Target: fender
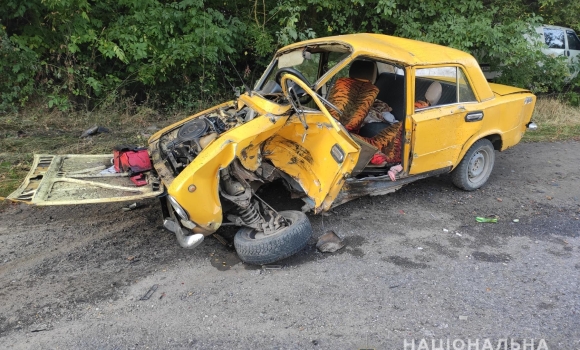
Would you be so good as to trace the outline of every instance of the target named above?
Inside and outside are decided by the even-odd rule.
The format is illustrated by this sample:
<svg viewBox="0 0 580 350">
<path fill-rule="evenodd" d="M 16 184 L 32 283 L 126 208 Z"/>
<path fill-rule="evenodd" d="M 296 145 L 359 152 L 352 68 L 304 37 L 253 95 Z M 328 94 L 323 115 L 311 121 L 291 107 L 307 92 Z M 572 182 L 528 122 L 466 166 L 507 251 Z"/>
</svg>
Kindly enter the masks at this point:
<svg viewBox="0 0 580 350">
<path fill-rule="evenodd" d="M 250 161 L 257 168 L 261 160 L 260 149 L 259 145 L 275 133 L 285 124 L 288 117 L 269 118 L 262 116 L 226 132 L 208 146 L 172 181 L 167 190 L 168 194 L 175 198 L 188 213 L 191 221 L 199 227 L 204 235 L 208 235 L 214 232 L 220 227 L 223 217 L 221 203 L 219 197 L 219 171 L 229 165 L 236 157 L 245 165 Z"/>
</svg>

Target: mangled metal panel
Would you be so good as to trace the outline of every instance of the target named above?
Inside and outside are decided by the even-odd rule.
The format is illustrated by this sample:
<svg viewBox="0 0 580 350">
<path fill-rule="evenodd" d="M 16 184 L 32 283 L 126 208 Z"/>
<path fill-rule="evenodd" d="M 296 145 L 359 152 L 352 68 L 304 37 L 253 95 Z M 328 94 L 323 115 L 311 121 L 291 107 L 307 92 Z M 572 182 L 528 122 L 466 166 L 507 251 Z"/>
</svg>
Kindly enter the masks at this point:
<svg viewBox="0 0 580 350">
<path fill-rule="evenodd" d="M 13 200 L 38 205 L 63 205 L 113 202 L 135 200 L 153 197 L 162 194 L 164 190 L 158 178 L 152 172 L 143 172 L 148 185 L 136 186 L 130 179 L 130 173 L 118 173 L 107 171 L 111 166 L 112 154 L 105 155 L 35 155 L 33 164 L 29 173 L 18 189 L 6 198 Z"/>
</svg>

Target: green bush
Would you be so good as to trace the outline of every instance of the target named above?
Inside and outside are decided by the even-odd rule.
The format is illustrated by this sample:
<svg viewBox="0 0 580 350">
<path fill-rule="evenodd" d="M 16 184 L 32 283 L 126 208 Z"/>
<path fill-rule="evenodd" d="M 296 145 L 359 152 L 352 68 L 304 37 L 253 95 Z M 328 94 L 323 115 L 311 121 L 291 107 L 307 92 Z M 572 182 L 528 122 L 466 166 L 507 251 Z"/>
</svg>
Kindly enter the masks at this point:
<svg viewBox="0 0 580 350">
<path fill-rule="evenodd" d="M 131 99 L 136 103 L 154 100 L 161 106 L 195 108 L 201 98 L 204 102 L 232 94 L 232 89 L 242 85 L 234 71 L 229 59 L 246 80 L 256 80 L 275 49 L 292 42 L 320 36 L 360 32 L 372 32 L 395 35 L 446 45 L 470 52 L 479 60 L 503 71 L 500 82 L 531 88 L 535 91 L 563 90 L 565 66 L 559 60 L 547 57 L 529 45 L 522 35 L 539 23 L 552 23 L 571 26 L 579 25 L 580 5 L 562 0 L 525 1 L 521 0 L 423 0 L 264 0 L 260 1 L 172 0 L 5 0 L 0 5 L 0 95 L 0 113 L 18 108 L 34 97 L 40 98 L 47 107 L 60 110 L 101 108 L 114 105 L 117 101 Z"/>
</svg>

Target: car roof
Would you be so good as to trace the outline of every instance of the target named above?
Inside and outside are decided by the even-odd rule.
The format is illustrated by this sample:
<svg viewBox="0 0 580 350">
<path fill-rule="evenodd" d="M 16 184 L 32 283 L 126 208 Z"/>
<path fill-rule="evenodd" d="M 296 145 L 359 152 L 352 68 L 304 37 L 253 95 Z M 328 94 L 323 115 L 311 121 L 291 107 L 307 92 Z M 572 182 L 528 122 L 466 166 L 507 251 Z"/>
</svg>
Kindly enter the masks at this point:
<svg viewBox="0 0 580 350">
<path fill-rule="evenodd" d="M 422 65 L 448 63 L 461 63 L 467 66 L 472 65 L 477 65 L 477 61 L 469 54 L 459 50 L 435 44 L 403 38 L 380 34 L 361 33 L 318 38 L 289 45 L 279 50 L 279 53 L 308 45 L 327 43 L 341 43 L 351 46 L 353 49 L 354 56 L 371 56 L 384 58 L 401 63 L 405 65 Z"/>
<path fill-rule="evenodd" d="M 318 38 L 289 45 L 279 50 L 277 55 L 308 45 L 327 44 L 339 44 L 351 46 L 353 51 L 351 60 L 361 57 L 367 57 L 379 59 L 384 59 L 407 66 L 426 65 L 457 64 L 464 67 L 481 101 L 489 100 L 494 96 L 475 58 L 468 53 L 452 48 L 430 43 L 380 34 L 361 33 Z"/>
<path fill-rule="evenodd" d="M 555 29 L 566 30 L 575 31 L 572 28 L 559 26 L 553 25 L 542 25 L 535 28 L 540 29 L 546 28 L 549 29 Z"/>
</svg>

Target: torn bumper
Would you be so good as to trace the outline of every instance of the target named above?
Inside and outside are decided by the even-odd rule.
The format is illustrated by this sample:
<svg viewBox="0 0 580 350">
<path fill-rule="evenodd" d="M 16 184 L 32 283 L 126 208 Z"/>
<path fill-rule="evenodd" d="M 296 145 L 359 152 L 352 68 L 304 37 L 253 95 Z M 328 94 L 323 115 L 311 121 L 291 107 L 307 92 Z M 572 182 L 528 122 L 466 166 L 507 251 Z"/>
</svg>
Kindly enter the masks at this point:
<svg viewBox="0 0 580 350">
<path fill-rule="evenodd" d="M 200 245 L 204 240 L 204 235 L 200 233 L 195 233 L 190 235 L 186 235 L 184 231 L 184 226 L 190 229 L 196 227 L 195 223 L 188 220 L 183 219 L 179 220 L 175 215 L 175 210 L 168 199 L 168 205 L 169 213 L 170 217 L 164 218 L 163 226 L 168 230 L 176 235 L 176 238 L 181 247 L 185 248 L 192 249 Z"/>
</svg>

